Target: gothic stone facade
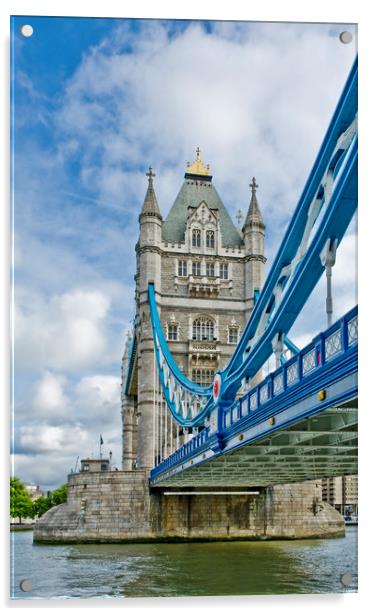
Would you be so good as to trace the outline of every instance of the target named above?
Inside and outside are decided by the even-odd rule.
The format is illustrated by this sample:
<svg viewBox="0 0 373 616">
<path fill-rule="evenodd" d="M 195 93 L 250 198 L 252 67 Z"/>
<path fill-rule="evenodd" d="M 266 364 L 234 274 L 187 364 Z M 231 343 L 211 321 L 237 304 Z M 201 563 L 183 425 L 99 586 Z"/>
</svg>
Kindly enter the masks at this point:
<svg viewBox="0 0 373 616">
<path fill-rule="evenodd" d="M 202 163 L 197 149 L 197 160 L 187 167 L 183 183 L 174 203 L 165 220 L 161 216 L 153 184 L 153 174 L 150 168 L 148 175 L 148 188 L 139 220 L 140 231 L 137 245 L 136 298 L 136 313 L 135 338 L 127 347 L 124 359 L 122 409 L 123 427 L 123 470 L 150 468 L 154 466 L 153 436 L 154 392 L 154 357 L 147 290 L 150 280 L 154 283 L 161 319 L 171 353 L 184 374 L 197 383 L 209 385 L 216 370 L 225 366 L 231 355 L 254 305 L 254 294 L 262 287 L 264 276 L 264 242 L 265 228 L 256 197 L 256 183 L 254 178 L 251 187 L 251 199 L 243 226 L 235 227 L 213 184 L 209 168 Z"/>
</svg>

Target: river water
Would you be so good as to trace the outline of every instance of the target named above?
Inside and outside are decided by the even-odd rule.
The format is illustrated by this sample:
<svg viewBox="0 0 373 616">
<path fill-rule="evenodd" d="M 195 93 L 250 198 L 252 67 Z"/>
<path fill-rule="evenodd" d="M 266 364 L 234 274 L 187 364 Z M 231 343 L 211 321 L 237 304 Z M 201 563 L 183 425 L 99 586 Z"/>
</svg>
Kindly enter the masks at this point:
<svg viewBox="0 0 373 616">
<path fill-rule="evenodd" d="M 213 543 L 69 545 L 61 546 L 33 545 L 32 531 L 11 533 L 11 548 L 13 559 L 11 587 L 11 596 L 16 599 L 67 598 L 109 598 L 165 596 L 201 596 L 298 593 L 336 593 L 357 591 L 357 527 L 347 527 L 345 538 L 316 540 L 219 542 Z M 19 585 L 24 578 L 32 582 L 32 591 L 21 592 Z M 352 583 L 347 586 L 342 585 L 341 576 L 347 573 L 352 576 Z"/>
</svg>

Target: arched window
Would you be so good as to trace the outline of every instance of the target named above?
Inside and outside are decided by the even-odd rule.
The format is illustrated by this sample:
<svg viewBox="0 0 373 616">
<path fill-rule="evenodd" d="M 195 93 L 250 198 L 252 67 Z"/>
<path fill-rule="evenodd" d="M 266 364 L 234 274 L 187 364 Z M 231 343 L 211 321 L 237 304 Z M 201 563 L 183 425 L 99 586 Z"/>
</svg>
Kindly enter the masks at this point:
<svg viewBox="0 0 373 616">
<path fill-rule="evenodd" d="M 195 319 L 193 323 L 193 340 L 214 340 L 214 324 L 212 320 L 208 318 L 204 317 L 200 317 Z"/>
<path fill-rule="evenodd" d="M 212 230 L 207 230 L 206 233 L 206 247 L 209 248 L 214 248 L 215 246 L 215 232 Z"/>
<path fill-rule="evenodd" d="M 177 324 L 173 323 L 168 323 L 167 326 L 167 339 L 170 341 L 177 341 L 178 339 L 178 328 Z"/>
<path fill-rule="evenodd" d="M 201 247 L 201 230 L 196 228 L 192 230 L 192 246 L 195 247 Z"/>
<path fill-rule="evenodd" d="M 228 343 L 233 344 L 237 344 L 238 340 L 238 327 L 236 326 L 229 326 L 228 333 Z"/>
</svg>

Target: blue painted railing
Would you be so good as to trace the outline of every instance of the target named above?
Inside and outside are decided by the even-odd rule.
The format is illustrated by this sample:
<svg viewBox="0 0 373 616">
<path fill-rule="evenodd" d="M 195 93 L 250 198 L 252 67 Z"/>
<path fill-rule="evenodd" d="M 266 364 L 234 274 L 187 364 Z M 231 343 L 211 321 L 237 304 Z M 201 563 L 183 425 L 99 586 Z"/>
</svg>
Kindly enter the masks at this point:
<svg viewBox="0 0 373 616">
<path fill-rule="evenodd" d="M 254 421 L 261 420 L 267 409 L 277 402 L 282 408 L 295 399 L 295 392 L 303 388 L 305 392 L 312 377 L 322 375 L 329 367 L 333 370 L 335 364 L 343 358 L 347 361 L 352 352 L 357 349 L 358 335 L 358 308 L 355 307 L 326 330 L 318 335 L 296 355 L 237 400 L 229 409 L 225 409 L 223 405 L 218 405 L 217 412 L 221 417 L 217 424 L 222 426 L 223 431 L 222 438 L 227 434 L 233 431 L 237 424 L 248 419 Z M 204 449 L 210 445 L 215 449 L 214 444 L 217 438 L 216 432 L 211 426 L 204 429 L 158 465 L 150 473 L 151 481 L 174 466 L 187 461 L 189 457 L 195 455 L 199 450 Z"/>
</svg>

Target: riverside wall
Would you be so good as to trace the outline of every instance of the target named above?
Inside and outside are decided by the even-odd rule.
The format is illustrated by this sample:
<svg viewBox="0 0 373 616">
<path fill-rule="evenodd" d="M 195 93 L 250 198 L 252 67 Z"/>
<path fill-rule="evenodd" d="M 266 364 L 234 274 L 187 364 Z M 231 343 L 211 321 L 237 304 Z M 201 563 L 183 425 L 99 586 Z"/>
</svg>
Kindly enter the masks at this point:
<svg viewBox="0 0 373 616">
<path fill-rule="evenodd" d="M 68 475 L 68 502 L 51 509 L 38 520 L 34 527 L 34 541 L 48 543 L 129 542 L 258 539 L 322 537 L 344 536 L 344 522 L 342 516 L 329 505 L 321 501 L 321 482 L 310 481 L 300 484 L 290 484 L 259 489 L 258 495 L 166 495 L 160 490 L 149 492 L 147 471 L 131 471 L 85 472 Z"/>
</svg>

